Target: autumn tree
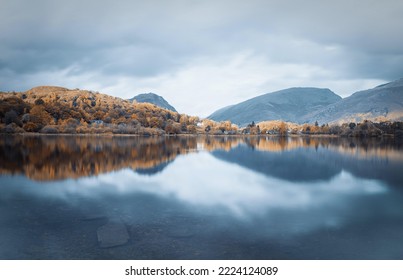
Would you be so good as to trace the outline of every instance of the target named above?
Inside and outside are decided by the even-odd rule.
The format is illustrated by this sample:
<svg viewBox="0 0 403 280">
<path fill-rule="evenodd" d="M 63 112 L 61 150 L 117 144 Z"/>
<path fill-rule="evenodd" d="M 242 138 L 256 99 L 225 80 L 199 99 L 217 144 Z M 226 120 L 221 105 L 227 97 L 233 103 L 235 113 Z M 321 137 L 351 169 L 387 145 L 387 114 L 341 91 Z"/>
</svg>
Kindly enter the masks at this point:
<svg viewBox="0 0 403 280">
<path fill-rule="evenodd" d="M 161 118 L 157 117 L 152 117 L 151 119 L 150 117 L 149 123 L 150 127 L 155 128 L 161 128 L 162 126 L 163 120 Z"/>
<path fill-rule="evenodd" d="M 285 122 L 281 122 L 279 126 L 279 127 L 278 131 L 280 136 L 286 136 L 288 133 L 288 128 L 286 123 Z"/>
<path fill-rule="evenodd" d="M 309 124 L 303 124 L 302 129 L 302 133 L 309 134 L 311 133 L 311 128 Z"/>
<path fill-rule="evenodd" d="M 41 128 L 48 124 L 55 124 L 51 121 L 53 121 L 52 117 L 50 115 L 45 109 L 43 105 L 37 105 L 33 106 L 29 113 L 31 122 L 35 123 Z"/>
<path fill-rule="evenodd" d="M 18 126 L 22 126 L 22 122 L 21 121 L 18 117 L 17 113 L 13 110 L 11 110 L 5 113 L 5 115 L 4 120 L 5 118 L 5 124 L 7 125 L 11 123 L 14 123 L 18 125 Z"/>
<path fill-rule="evenodd" d="M 192 134 L 196 134 L 197 130 L 195 125 L 192 124 L 187 126 L 187 131 Z"/>
<path fill-rule="evenodd" d="M 325 125 L 324 123 L 321 127 L 321 133 L 324 134 L 328 134 L 330 133 L 330 129 L 328 124 Z"/>
</svg>

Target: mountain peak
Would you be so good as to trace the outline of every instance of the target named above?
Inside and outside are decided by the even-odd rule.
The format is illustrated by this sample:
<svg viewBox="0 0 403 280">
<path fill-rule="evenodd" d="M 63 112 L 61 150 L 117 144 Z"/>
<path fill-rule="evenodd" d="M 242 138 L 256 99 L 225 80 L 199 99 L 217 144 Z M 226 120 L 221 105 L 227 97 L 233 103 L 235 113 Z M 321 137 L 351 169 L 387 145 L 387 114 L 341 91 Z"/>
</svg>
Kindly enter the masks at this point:
<svg viewBox="0 0 403 280">
<path fill-rule="evenodd" d="M 128 99 L 128 100 L 132 102 L 135 101 L 141 103 L 150 103 L 162 108 L 167 109 L 174 112 L 177 112 L 175 108 L 171 105 L 161 96 L 151 92 L 149 93 L 143 93 L 136 96 L 132 98 Z"/>
</svg>

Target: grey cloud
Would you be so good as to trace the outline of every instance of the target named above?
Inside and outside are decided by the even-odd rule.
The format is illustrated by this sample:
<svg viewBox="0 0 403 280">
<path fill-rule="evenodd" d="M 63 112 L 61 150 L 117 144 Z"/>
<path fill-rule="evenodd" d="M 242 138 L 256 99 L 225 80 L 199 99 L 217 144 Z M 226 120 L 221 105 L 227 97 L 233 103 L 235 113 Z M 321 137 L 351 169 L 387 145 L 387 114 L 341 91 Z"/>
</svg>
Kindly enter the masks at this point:
<svg viewBox="0 0 403 280">
<path fill-rule="evenodd" d="M 403 26 L 403 5 L 401 1 L 321 1 L 309 0 L 301 2 L 252 0 L 248 1 L 128 1 L 92 0 L 88 1 L 14 0 L 3 0 L 0 16 L 0 72 L 9 76 L 0 80 L 2 87 L 9 88 L 15 86 L 10 83 L 25 75 L 34 75 L 39 72 L 60 71 L 74 67 L 68 74 L 77 76 L 89 73 L 98 73 L 99 77 L 105 76 L 152 77 L 180 70 L 201 59 L 214 61 L 249 50 L 267 63 L 312 65 L 328 70 L 335 79 L 380 79 L 391 80 L 401 77 L 403 73 L 403 37 L 399 35 Z M 326 50 L 335 47 L 334 51 Z"/>
<path fill-rule="evenodd" d="M 90 1 L 78 6 L 78 1 L 70 1 L 58 7 L 52 5 L 50 1 L 38 1 L 34 3 L 19 0 L 21 9 L 25 8 L 27 12 L 16 13 L 21 20 L 15 20 L 5 14 L 1 15 L 3 29 L 0 35 L 3 51 L 0 55 L 1 66 L 18 74 L 32 73 L 53 69 L 64 69 L 71 65 L 78 65 L 82 71 L 94 70 L 110 75 L 121 74 L 144 76 L 157 74 L 175 67 L 189 57 L 200 51 L 198 35 L 191 36 L 192 30 L 188 30 L 189 26 L 169 22 L 170 18 L 176 17 L 171 8 L 164 11 L 164 7 L 152 7 L 141 2 L 126 1 L 127 9 L 114 3 L 106 1 Z M 17 9 L 18 1 L 9 6 L 10 10 Z M 33 10 L 37 16 L 31 16 Z M 27 5 L 36 5 L 31 8 Z"/>
</svg>

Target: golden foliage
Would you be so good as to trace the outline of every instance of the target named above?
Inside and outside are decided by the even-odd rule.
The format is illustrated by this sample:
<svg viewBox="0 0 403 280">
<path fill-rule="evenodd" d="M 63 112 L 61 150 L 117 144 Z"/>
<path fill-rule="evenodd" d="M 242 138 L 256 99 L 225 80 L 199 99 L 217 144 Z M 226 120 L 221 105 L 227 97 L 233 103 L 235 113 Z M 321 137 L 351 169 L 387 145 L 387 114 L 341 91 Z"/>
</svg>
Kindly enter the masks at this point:
<svg viewBox="0 0 403 280">
<path fill-rule="evenodd" d="M 188 126 L 192 125 L 196 126 L 199 119 L 197 117 L 193 117 L 166 110 L 149 103 L 132 103 L 123 99 L 89 91 L 76 89 L 74 90 L 58 87 L 48 87 L 44 86 L 31 89 L 26 92 L 16 93 L 12 95 L 7 93 L 0 93 L 0 116 L 3 120 L 6 113 L 11 110 L 17 111 L 17 120 L 23 120 L 23 115 L 29 111 L 29 115 L 25 116 L 25 124 L 23 127 L 27 128 L 29 132 L 37 132 L 46 126 L 57 126 L 57 131 L 64 133 L 114 133 L 145 134 L 150 135 L 163 133 L 169 122 L 173 128 L 174 133 L 186 133 Z"/>
</svg>

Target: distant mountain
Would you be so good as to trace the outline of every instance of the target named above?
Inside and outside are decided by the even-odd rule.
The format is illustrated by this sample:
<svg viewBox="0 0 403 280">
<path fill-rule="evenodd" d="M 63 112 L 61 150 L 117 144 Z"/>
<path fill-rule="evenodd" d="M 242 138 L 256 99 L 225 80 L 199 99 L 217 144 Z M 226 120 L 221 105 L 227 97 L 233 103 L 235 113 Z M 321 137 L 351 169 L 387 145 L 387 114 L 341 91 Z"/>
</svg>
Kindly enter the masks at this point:
<svg viewBox="0 0 403 280">
<path fill-rule="evenodd" d="M 341 100 L 341 97 L 337 95 L 329 89 L 311 88 L 291 88 L 262 95 L 245 101 L 238 104 L 219 109 L 207 118 L 217 121 L 223 121 L 228 120 L 242 127 L 252 122 L 257 122 L 269 120 L 281 120 L 290 122 L 301 123 L 306 119 L 305 116 L 313 111 L 317 111 L 331 104 L 333 104 Z"/>
<path fill-rule="evenodd" d="M 383 121 L 381 120 L 403 121 L 403 79 L 400 79 L 393 82 L 381 85 L 371 89 L 357 92 L 348 97 L 326 107 L 313 112 L 307 115 L 305 121 L 311 123 L 317 121 L 320 123 L 349 122 L 359 122 L 364 120 Z"/>
<path fill-rule="evenodd" d="M 167 109 L 174 112 L 177 112 L 175 108 L 166 101 L 163 97 L 153 93 L 142 93 L 144 94 L 140 94 L 130 99 L 127 100 L 132 101 L 134 101 L 135 100 L 140 103 L 150 103 L 155 105 L 161 108 Z"/>
</svg>

